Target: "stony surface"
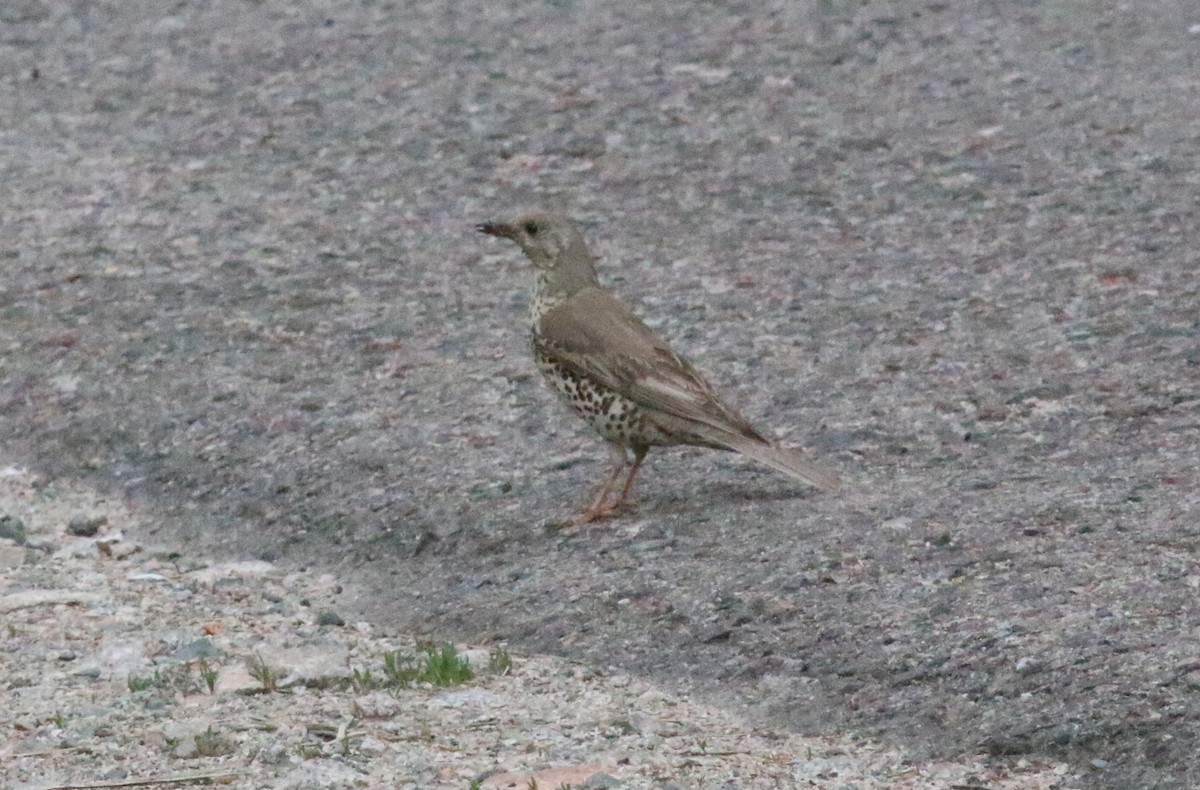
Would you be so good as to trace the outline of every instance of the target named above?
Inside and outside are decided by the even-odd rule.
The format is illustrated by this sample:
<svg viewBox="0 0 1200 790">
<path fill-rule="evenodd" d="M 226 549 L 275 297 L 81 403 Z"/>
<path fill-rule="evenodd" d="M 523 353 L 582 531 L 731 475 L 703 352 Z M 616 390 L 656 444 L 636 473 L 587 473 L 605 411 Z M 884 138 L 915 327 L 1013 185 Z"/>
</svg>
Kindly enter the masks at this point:
<svg viewBox="0 0 1200 790">
<path fill-rule="evenodd" d="M 554 655 L 623 672 L 792 733 L 876 737 L 923 761 L 989 755 L 1061 764 L 1093 787 L 1200 788 L 1200 528 L 1200 267 L 1196 262 L 1200 17 L 1195 1 L 789 0 L 701 3 L 656 0 L 200 2 L 9 0 L 0 4 L 0 435 L 6 455 L 54 488 L 81 482 L 139 514 L 137 533 L 110 519 L 89 541 L 120 530 L 133 543 L 174 545 L 186 555 L 334 574 L 345 589 L 331 613 L 426 638 Z M 603 278 L 712 379 L 738 410 L 847 478 L 848 494 L 822 497 L 743 461 L 705 452 L 655 452 L 639 480 L 640 510 L 571 535 L 543 529 L 577 507 L 605 468 L 605 452 L 545 393 L 529 358 L 524 318 L 530 274 L 517 255 L 471 229 L 519 203 L 552 205 L 583 221 Z M 25 550 L 5 544 L 0 568 L 24 561 Z"/>
<path fill-rule="evenodd" d="M 285 571 L 267 562 L 203 563 L 126 539 L 120 527 L 134 523 L 129 514 L 85 491 L 39 487 L 31 477 L 12 467 L 0 470 L 0 512 L 17 513 L 32 525 L 22 562 L 0 571 L 0 686 L 5 704 L 0 715 L 0 787 L 10 790 L 120 786 L 160 780 L 252 788 L 469 788 L 528 788 L 531 779 L 544 788 L 792 787 L 919 788 L 1067 788 L 1071 781 L 1066 764 L 1041 765 L 1015 760 L 920 761 L 867 740 L 844 736 L 807 738 L 753 726 L 732 714 L 667 692 L 622 673 L 548 657 L 511 657 L 511 666 L 495 661 L 496 650 L 463 648 L 459 653 L 478 670 L 475 678 L 453 686 L 375 687 L 387 652 L 416 655 L 414 641 L 386 635 L 367 622 L 322 627 L 320 614 L 339 607 L 339 585 L 328 573 Z M 65 515 L 102 513 L 113 522 L 92 539 L 72 536 Z M 266 666 L 277 679 L 269 689 L 259 668 Z"/>
</svg>

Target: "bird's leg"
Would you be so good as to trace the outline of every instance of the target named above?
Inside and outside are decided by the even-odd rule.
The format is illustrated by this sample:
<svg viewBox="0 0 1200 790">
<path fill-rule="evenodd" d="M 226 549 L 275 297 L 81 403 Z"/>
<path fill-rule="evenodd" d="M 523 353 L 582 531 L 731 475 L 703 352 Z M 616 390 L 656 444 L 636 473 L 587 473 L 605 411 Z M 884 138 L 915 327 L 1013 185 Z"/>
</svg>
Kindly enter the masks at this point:
<svg viewBox="0 0 1200 790">
<path fill-rule="evenodd" d="M 632 489 L 635 478 L 648 451 L 649 447 L 635 447 L 634 450 L 635 455 L 626 480 L 619 497 L 612 507 L 616 509 L 627 503 L 629 495 Z"/>
<path fill-rule="evenodd" d="M 616 506 L 605 503 L 616 482 L 627 464 L 625 449 L 618 445 L 611 443 L 613 463 L 613 467 L 594 501 L 584 510 L 572 517 L 571 524 L 578 524 L 588 523 L 613 515 Z"/>
</svg>

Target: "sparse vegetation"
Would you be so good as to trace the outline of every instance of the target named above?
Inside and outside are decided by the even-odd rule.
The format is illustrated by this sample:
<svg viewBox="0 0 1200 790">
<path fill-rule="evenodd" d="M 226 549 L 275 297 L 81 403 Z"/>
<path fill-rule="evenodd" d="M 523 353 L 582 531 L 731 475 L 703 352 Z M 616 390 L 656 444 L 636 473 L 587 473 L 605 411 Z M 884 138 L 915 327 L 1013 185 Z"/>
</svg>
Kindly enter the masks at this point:
<svg viewBox="0 0 1200 790">
<path fill-rule="evenodd" d="M 279 675 L 277 671 L 270 667 L 265 661 L 260 654 L 256 654 L 255 661 L 249 666 L 249 672 L 252 678 L 261 684 L 262 693 L 271 693 L 278 690 Z"/>
<path fill-rule="evenodd" d="M 156 675 L 151 676 L 130 674 L 127 679 L 127 685 L 131 693 L 135 693 L 150 689 L 156 686 Z"/>
<path fill-rule="evenodd" d="M 307 742 L 297 746 L 297 752 L 300 757 L 305 760 L 319 758 L 323 753 L 323 747 L 320 743 Z"/>
<path fill-rule="evenodd" d="M 473 679 L 474 674 L 465 658 L 459 657 L 453 645 L 445 643 L 440 651 L 432 647 L 426 647 L 426 653 L 424 661 L 425 669 L 420 679 L 438 686 L 451 686 L 461 684 Z"/>
<path fill-rule="evenodd" d="M 388 687 L 404 687 L 412 684 L 420 674 L 420 670 L 417 661 L 414 657 L 402 654 L 397 651 L 389 651 L 383 654 L 384 672 Z"/>
<path fill-rule="evenodd" d="M 194 680 L 188 667 L 182 663 L 155 669 L 152 674 L 146 675 L 130 674 L 127 679 L 127 686 L 132 693 L 155 689 L 173 692 L 178 691 L 186 693 L 194 688 Z"/>
<path fill-rule="evenodd" d="M 354 669 L 349 680 L 350 687 L 357 693 L 365 693 L 377 688 L 377 683 L 375 678 L 369 669 L 364 670 Z"/>
<path fill-rule="evenodd" d="M 526 786 L 526 790 L 539 790 L 539 785 L 535 778 L 531 777 Z M 568 783 L 557 785 L 554 790 L 573 790 L 574 786 Z"/>
<path fill-rule="evenodd" d="M 212 757 L 232 753 L 233 745 L 230 740 L 216 730 L 210 725 L 205 731 L 195 736 L 196 754 L 202 757 Z"/>
<path fill-rule="evenodd" d="M 491 650 L 489 654 L 488 669 L 492 674 L 503 675 L 507 675 L 512 671 L 513 665 L 512 658 L 505 648 L 501 646 L 497 646 Z"/>
<path fill-rule="evenodd" d="M 205 659 L 200 659 L 197 663 L 197 668 L 210 694 L 215 693 L 215 685 L 218 678 L 218 670 L 210 665 Z"/>
<path fill-rule="evenodd" d="M 356 748 L 361 742 L 361 737 L 354 737 L 347 731 L 339 741 L 340 747 L 340 753 L 343 758 L 347 758 L 353 755 Z"/>
<path fill-rule="evenodd" d="M 382 676 L 377 676 L 369 669 L 354 669 L 344 684 L 359 694 L 380 689 L 395 691 L 423 683 L 439 686 L 454 686 L 470 681 L 475 675 L 468 660 L 458 655 L 454 646 L 450 644 L 438 646 L 431 642 L 419 642 L 417 655 L 394 651 L 385 652 L 382 657 Z M 500 667 L 491 671 L 507 671 L 511 666 L 511 658 L 504 652 L 502 657 L 489 658 L 489 668 Z"/>
</svg>

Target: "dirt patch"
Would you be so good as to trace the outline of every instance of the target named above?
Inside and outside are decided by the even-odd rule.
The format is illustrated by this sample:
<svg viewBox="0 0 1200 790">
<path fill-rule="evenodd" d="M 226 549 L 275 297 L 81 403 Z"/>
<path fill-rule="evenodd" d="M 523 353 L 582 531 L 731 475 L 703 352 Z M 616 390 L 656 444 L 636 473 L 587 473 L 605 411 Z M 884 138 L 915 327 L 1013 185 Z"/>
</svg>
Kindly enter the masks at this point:
<svg viewBox="0 0 1200 790">
<path fill-rule="evenodd" d="M 50 487 L 20 469 L 0 466 L 0 512 L 25 532 L 16 538 L 0 537 L 0 669 L 8 703 L 0 716 L 0 779 L 15 790 L 155 784 L 293 788 L 506 788 L 716 786 L 760 787 L 849 785 L 866 788 L 934 788 L 967 784 L 1015 790 L 1063 788 L 1075 782 L 1067 765 L 979 756 L 951 761 L 915 760 L 894 749 L 849 735 L 807 737 L 761 728 L 734 714 L 664 691 L 640 679 L 555 657 L 511 655 L 501 644 L 489 648 L 417 643 L 364 621 L 348 623 L 340 613 L 342 585 L 330 573 L 289 571 L 262 561 L 213 563 L 131 541 L 123 531 L 137 524 L 137 516 L 81 487 Z M 99 522 L 94 533 L 82 537 L 72 525 Z"/>
</svg>

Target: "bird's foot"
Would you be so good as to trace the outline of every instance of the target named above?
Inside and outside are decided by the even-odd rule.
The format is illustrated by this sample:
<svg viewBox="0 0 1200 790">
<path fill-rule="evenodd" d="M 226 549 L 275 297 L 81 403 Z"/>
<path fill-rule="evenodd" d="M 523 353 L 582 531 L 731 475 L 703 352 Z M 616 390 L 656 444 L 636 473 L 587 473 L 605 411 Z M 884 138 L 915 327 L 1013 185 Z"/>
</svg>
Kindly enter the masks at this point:
<svg viewBox="0 0 1200 790">
<path fill-rule="evenodd" d="M 568 525 L 573 526 L 577 526 L 591 523 L 613 517 L 618 513 L 618 504 L 601 504 L 592 506 L 575 514 L 568 519 Z"/>
<path fill-rule="evenodd" d="M 545 528 L 547 533 L 558 533 L 567 534 L 575 532 L 575 527 L 580 527 L 596 521 L 602 521 L 616 517 L 625 510 L 629 509 L 630 502 L 615 502 L 611 504 L 606 504 L 581 510 L 561 521 L 554 521 L 546 523 Z"/>
</svg>

